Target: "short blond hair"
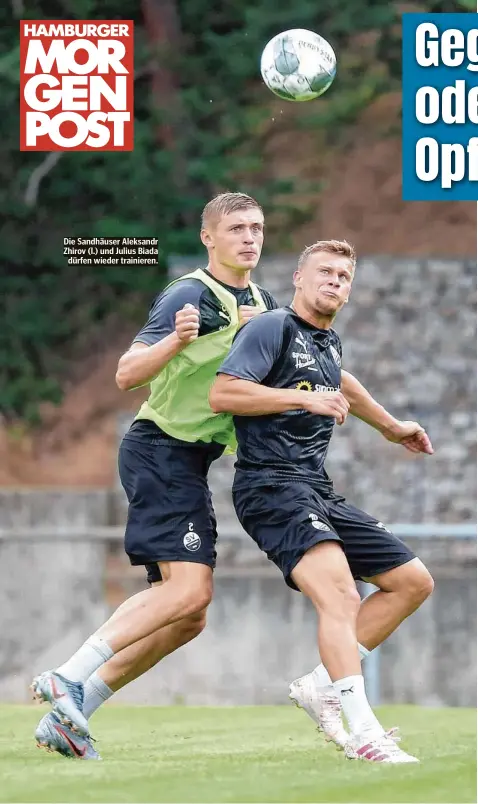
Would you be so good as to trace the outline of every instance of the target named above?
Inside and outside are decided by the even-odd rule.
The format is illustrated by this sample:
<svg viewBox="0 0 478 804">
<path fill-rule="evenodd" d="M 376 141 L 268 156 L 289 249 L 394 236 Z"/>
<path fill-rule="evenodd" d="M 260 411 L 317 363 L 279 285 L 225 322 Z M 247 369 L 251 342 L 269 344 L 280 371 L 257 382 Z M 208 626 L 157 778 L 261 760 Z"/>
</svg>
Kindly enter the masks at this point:
<svg viewBox="0 0 478 804">
<path fill-rule="evenodd" d="M 252 197 L 244 193 L 232 192 L 226 192 L 216 196 L 207 203 L 202 212 L 201 223 L 203 229 L 209 224 L 214 224 L 222 217 L 236 211 L 257 208 L 263 215 L 263 211 L 259 203 Z"/>
<path fill-rule="evenodd" d="M 324 241 L 319 241 L 305 248 L 299 256 L 298 265 L 299 270 L 311 255 L 317 252 L 323 252 L 331 254 L 336 254 L 344 256 L 349 259 L 352 264 L 354 271 L 355 269 L 357 259 L 355 249 L 351 244 L 344 240 L 322 240 Z"/>
</svg>

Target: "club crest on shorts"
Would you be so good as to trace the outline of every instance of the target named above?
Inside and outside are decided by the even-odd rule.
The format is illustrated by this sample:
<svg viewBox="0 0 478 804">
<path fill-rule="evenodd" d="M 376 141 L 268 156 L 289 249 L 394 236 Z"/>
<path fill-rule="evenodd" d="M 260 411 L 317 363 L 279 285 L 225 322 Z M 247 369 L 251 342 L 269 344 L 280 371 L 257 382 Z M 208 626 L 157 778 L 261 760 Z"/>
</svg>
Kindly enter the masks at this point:
<svg viewBox="0 0 478 804">
<path fill-rule="evenodd" d="M 325 531 L 329 531 L 330 529 L 328 525 L 318 519 L 318 515 L 311 513 L 309 515 L 309 519 L 311 524 L 315 529 Z"/>
<path fill-rule="evenodd" d="M 200 548 L 201 544 L 201 540 L 199 535 L 194 532 L 194 523 L 190 522 L 189 525 L 189 530 L 184 537 L 183 540 L 184 547 L 188 550 L 192 552 L 196 552 Z"/>
<path fill-rule="evenodd" d="M 330 350 L 335 363 L 339 367 L 341 367 L 341 358 L 339 353 L 335 347 L 331 345 L 330 346 Z"/>
</svg>

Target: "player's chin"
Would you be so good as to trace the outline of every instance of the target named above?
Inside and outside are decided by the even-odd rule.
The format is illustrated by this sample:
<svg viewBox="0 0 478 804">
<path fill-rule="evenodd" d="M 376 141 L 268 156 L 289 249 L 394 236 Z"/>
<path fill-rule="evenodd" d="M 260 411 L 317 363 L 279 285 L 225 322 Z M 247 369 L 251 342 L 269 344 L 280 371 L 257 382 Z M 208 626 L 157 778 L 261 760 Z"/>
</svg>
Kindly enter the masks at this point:
<svg viewBox="0 0 478 804">
<path fill-rule="evenodd" d="M 334 315 L 340 308 L 342 306 L 338 301 L 331 298 L 326 298 L 322 297 L 316 300 L 315 306 L 316 312 L 321 315 L 328 316 Z"/>
<path fill-rule="evenodd" d="M 259 261 L 259 254 L 250 252 L 250 253 L 242 254 L 238 255 L 237 262 L 237 267 L 245 271 L 247 270 L 251 270 L 256 267 Z"/>
</svg>

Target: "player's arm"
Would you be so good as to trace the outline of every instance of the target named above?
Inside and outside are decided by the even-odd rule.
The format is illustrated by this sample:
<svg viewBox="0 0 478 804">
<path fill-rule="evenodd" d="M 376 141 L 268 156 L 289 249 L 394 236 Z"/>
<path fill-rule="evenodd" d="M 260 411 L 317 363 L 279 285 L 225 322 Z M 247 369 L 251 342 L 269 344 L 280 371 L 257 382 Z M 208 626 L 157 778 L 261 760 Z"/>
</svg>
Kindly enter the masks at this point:
<svg viewBox="0 0 478 804">
<path fill-rule="evenodd" d="M 382 406 L 376 401 L 366 389 L 353 375 L 346 371 L 342 370 L 341 375 L 341 391 L 349 403 L 350 407 L 349 412 L 353 415 L 379 431 L 383 434 L 393 434 L 397 429 L 399 421 L 394 417 Z"/>
<path fill-rule="evenodd" d="M 161 296 L 152 309 L 148 321 L 138 334 L 129 350 L 119 360 L 116 376 L 116 383 L 120 390 L 130 390 L 146 385 L 156 377 L 172 359 L 198 337 L 200 316 L 199 309 L 189 302 L 183 303 L 186 298 L 190 298 L 189 288 L 185 287 L 168 295 Z"/>
<path fill-rule="evenodd" d="M 233 415 L 256 416 L 276 414 L 300 409 L 321 415 L 334 417 L 339 425 L 344 423 L 347 414 L 348 406 L 345 399 L 340 392 L 330 393 L 316 393 L 292 389 L 282 389 L 268 387 L 249 380 L 245 380 L 231 375 L 219 374 L 211 390 L 209 398 L 211 407 L 215 413 L 225 412 Z"/>
<path fill-rule="evenodd" d="M 139 342 L 134 342 L 128 351 L 122 355 L 119 361 L 115 379 L 119 390 L 132 390 L 148 384 L 158 375 L 167 364 L 173 358 L 187 346 L 187 342 L 180 339 L 175 331 L 159 342 L 152 346 Z"/>
<path fill-rule="evenodd" d="M 410 451 L 432 454 L 433 450 L 430 440 L 425 431 L 417 422 L 401 421 L 392 416 L 383 406 L 379 404 L 359 381 L 351 373 L 341 370 L 341 389 L 350 406 L 349 411 L 352 415 L 360 419 L 377 430 L 389 441 L 401 444 Z"/>
<path fill-rule="evenodd" d="M 348 404 L 340 392 L 325 394 L 315 393 L 293 389 L 272 388 L 261 384 L 280 357 L 283 333 L 283 320 L 272 316 L 261 316 L 248 323 L 247 327 L 239 331 L 229 354 L 219 370 L 216 380 L 211 389 L 209 399 L 213 411 L 217 413 L 225 412 L 234 415 L 256 416 L 280 413 L 291 410 L 305 409 L 321 415 L 333 416 L 339 423 L 343 423 L 347 414 Z"/>
</svg>

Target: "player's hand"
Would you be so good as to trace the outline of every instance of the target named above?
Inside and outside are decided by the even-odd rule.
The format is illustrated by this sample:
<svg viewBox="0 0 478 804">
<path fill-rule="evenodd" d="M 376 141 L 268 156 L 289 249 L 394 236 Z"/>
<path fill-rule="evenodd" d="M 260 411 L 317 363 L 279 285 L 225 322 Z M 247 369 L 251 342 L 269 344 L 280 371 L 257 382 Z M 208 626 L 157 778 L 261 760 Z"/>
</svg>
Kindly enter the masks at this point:
<svg viewBox="0 0 478 804">
<path fill-rule="evenodd" d="M 397 421 L 395 426 L 391 429 L 383 433 L 386 439 L 394 443 L 400 444 L 413 453 L 422 453 L 432 455 L 434 451 L 429 437 L 422 426 L 419 423 L 411 421 Z"/>
<path fill-rule="evenodd" d="M 333 416 L 338 424 L 341 425 L 345 422 L 348 412 L 350 406 L 344 395 L 340 391 L 336 392 L 314 392 L 304 391 L 304 406 L 309 412 L 325 416 Z"/>
<path fill-rule="evenodd" d="M 189 344 L 198 338 L 199 332 L 199 323 L 200 315 L 198 310 L 191 304 L 185 304 L 183 308 L 176 313 L 175 322 L 175 330 L 178 337 L 184 344 Z"/>
<path fill-rule="evenodd" d="M 239 328 L 243 326 L 248 321 L 258 315 L 262 312 L 258 306 L 252 305 L 253 306 L 246 305 L 242 305 L 238 307 L 239 319 Z"/>
</svg>

